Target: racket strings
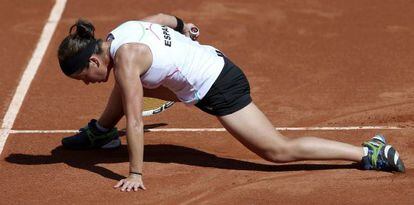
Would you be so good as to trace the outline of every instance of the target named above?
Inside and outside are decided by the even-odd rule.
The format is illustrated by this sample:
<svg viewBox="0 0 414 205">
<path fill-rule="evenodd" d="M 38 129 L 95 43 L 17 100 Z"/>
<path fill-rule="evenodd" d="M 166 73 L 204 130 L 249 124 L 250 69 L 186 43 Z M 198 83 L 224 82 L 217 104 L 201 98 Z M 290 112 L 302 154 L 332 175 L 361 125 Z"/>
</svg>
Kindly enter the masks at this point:
<svg viewBox="0 0 414 205">
<path fill-rule="evenodd" d="M 166 103 L 167 103 L 167 101 L 155 98 L 144 97 L 143 104 L 143 111 L 152 110 L 156 109 L 160 107 Z"/>
</svg>

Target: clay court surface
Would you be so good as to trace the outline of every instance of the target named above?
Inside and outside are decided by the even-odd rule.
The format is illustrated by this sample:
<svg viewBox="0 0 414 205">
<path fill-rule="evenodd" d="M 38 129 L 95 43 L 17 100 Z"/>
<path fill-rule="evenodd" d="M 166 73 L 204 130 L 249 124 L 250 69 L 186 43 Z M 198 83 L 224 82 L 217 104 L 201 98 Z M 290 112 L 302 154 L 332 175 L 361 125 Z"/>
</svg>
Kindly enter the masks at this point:
<svg viewBox="0 0 414 205">
<path fill-rule="evenodd" d="M 308 135 L 343 141 L 357 146 L 377 133 L 385 134 L 389 142 L 398 149 L 407 169 L 405 174 L 358 170 L 353 162 L 335 161 L 312 161 L 284 164 L 272 164 L 261 159 L 246 149 L 227 132 L 146 132 L 145 137 L 144 182 L 148 190 L 131 193 L 123 193 L 110 188 L 127 173 L 129 165 L 125 137 L 121 149 L 106 151 L 67 151 L 60 146 L 60 139 L 70 134 L 9 134 L 0 158 L 0 204 L 374 204 L 414 204 L 414 5 L 412 1 L 331 1 L 327 0 L 285 1 L 258 0 L 254 1 L 211 0 L 207 1 L 140 1 L 130 0 L 108 1 L 81 1 L 69 0 L 15 121 L 12 130 L 76 130 L 83 126 L 92 118 L 97 118 L 104 107 L 114 81 L 86 86 L 82 83 L 64 77 L 59 68 L 56 54 L 59 43 L 67 34 L 69 27 L 80 17 L 91 20 L 97 28 L 96 35 L 102 38 L 112 29 L 125 20 L 136 19 L 160 12 L 176 15 L 199 26 L 201 33 L 199 42 L 217 47 L 243 69 L 250 80 L 253 99 L 277 127 L 329 127 L 374 126 L 396 127 L 400 129 L 353 129 L 346 131 L 282 131 L 289 137 Z M 23 72 L 32 56 L 55 2 L 51 0 L 26 0 L 12 1 L 0 0 L 1 6 L 0 59 L 2 63 L 0 79 L 0 121 L 4 118 Z M 217 120 L 194 108 L 178 104 L 162 114 L 144 119 L 147 127 L 164 128 L 221 128 Z M 122 121 L 118 127 L 123 128 L 126 122 Z"/>
</svg>

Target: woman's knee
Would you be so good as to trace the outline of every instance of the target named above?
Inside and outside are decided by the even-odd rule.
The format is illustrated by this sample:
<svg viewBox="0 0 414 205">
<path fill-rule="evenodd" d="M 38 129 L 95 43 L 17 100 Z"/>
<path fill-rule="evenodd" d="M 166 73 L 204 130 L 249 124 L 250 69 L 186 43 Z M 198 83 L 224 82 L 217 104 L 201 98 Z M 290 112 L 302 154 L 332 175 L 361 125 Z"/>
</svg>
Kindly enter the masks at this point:
<svg viewBox="0 0 414 205">
<path fill-rule="evenodd" d="M 263 150 L 261 154 L 259 154 L 260 156 L 266 160 L 277 163 L 282 163 L 289 162 L 294 160 L 291 150 L 292 150 L 290 143 L 290 140 L 283 140 L 283 141 L 277 144 L 272 145 Z"/>
</svg>

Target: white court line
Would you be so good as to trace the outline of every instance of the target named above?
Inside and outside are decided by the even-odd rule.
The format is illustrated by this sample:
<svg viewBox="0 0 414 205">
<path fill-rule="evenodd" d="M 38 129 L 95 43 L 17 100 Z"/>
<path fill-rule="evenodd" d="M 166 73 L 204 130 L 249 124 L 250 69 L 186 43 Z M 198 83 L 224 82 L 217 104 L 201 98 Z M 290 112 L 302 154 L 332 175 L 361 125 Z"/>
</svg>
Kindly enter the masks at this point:
<svg viewBox="0 0 414 205">
<path fill-rule="evenodd" d="M 358 130 L 397 130 L 404 129 L 400 127 L 388 126 L 350 126 L 346 127 L 275 127 L 276 130 L 281 131 L 337 131 Z M 154 128 L 152 129 L 145 129 L 145 131 L 150 132 L 222 132 L 227 131 L 223 128 Z M 79 130 L 10 130 L 10 134 L 50 134 L 59 133 L 57 134 L 66 133 L 77 133 Z"/>
<path fill-rule="evenodd" d="M 56 0 L 55 4 L 51 11 L 50 15 L 47 22 L 43 28 L 42 33 L 38 42 L 35 50 L 21 78 L 11 102 L 3 120 L 0 132 L 0 155 L 4 147 L 6 141 L 19 111 L 32 81 L 38 69 L 41 62 L 52 37 L 58 23 L 64 10 L 66 4 L 66 0 Z"/>
</svg>

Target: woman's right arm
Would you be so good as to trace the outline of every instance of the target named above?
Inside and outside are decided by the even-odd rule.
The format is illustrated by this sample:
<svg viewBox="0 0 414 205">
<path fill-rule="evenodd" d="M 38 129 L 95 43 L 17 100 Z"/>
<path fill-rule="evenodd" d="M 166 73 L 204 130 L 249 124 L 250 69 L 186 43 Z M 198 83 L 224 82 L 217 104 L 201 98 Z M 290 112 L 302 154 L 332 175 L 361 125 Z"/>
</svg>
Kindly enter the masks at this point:
<svg viewBox="0 0 414 205">
<path fill-rule="evenodd" d="M 159 24 L 167 26 L 171 28 L 176 28 L 177 26 L 177 22 L 176 17 L 171 15 L 160 13 L 158 14 L 157 14 L 143 18 L 142 21 L 144 21 Z"/>
<path fill-rule="evenodd" d="M 177 18 L 174 16 L 166 14 L 160 13 L 154 15 L 143 18 L 142 21 L 151 22 L 149 23 L 154 23 L 167 26 L 171 28 L 176 29 L 178 25 Z M 183 22 L 184 24 L 183 30 L 182 33 L 183 34 L 188 37 L 189 37 L 193 40 L 195 40 L 198 38 L 198 34 L 193 36 L 191 36 L 190 30 L 192 29 L 190 28 L 197 27 L 192 23 L 187 23 Z"/>
</svg>

